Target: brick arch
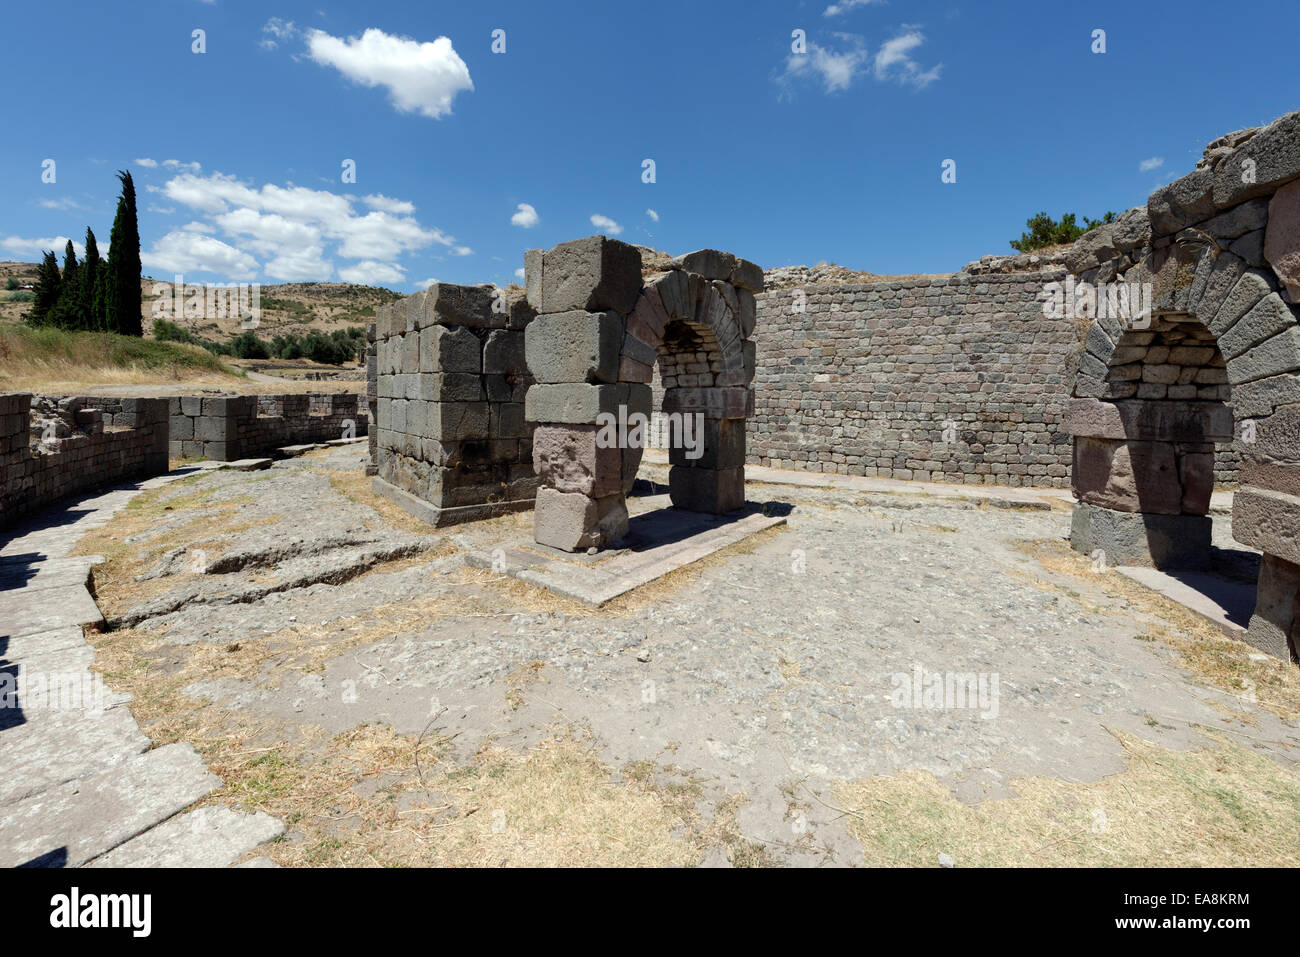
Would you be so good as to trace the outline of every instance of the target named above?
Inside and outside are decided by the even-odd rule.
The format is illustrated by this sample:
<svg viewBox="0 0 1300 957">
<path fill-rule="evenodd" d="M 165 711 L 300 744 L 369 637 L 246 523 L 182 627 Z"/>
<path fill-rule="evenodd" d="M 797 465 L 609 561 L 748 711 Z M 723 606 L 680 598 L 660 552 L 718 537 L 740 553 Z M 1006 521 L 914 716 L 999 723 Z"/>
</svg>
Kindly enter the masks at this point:
<svg viewBox="0 0 1300 957">
<path fill-rule="evenodd" d="M 1250 642 L 1279 657 L 1295 659 L 1300 606 L 1300 506 L 1300 312 L 1281 297 L 1274 277 L 1221 250 L 1213 241 L 1149 248 L 1123 280 L 1149 283 L 1149 315 L 1120 319 L 1109 313 L 1090 322 L 1073 386 L 1068 427 L 1075 442 L 1071 486 L 1077 500 L 1070 542 L 1078 551 L 1103 556 L 1107 564 L 1135 564 L 1177 569 L 1207 569 L 1211 555 L 1210 497 L 1214 483 L 1215 446 L 1230 443 L 1241 460 L 1232 513 L 1233 537 L 1263 552 L 1256 607 L 1248 634 Z"/>
</svg>

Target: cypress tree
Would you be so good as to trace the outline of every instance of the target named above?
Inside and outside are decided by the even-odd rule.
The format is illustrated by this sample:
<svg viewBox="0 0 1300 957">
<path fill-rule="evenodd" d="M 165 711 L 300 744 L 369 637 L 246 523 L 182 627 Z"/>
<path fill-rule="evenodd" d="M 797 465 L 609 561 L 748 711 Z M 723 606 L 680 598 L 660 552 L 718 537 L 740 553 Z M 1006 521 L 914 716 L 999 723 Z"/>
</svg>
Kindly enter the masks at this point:
<svg viewBox="0 0 1300 957">
<path fill-rule="evenodd" d="M 108 330 L 126 335 L 143 336 L 140 277 L 141 273 L 140 246 L 134 185 L 129 171 L 118 171 L 122 189 L 110 235 L 110 249 L 106 271 L 108 275 L 106 321 Z"/>
<path fill-rule="evenodd" d="M 63 271 L 58 299 L 47 317 L 47 321 L 60 328 L 69 329 L 84 329 L 84 321 L 80 312 L 81 286 L 80 281 L 80 271 L 72 241 L 68 240 L 66 244 Z"/>
<path fill-rule="evenodd" d="M 98 286 L 100 274 L 103 270 L 95 236 L 92 229 L 87 228 L 85 244 L 85 259 L 81 269 L 80 284 L 80 301 L 79 308 L 83 321 L 83 328 L 91 330 L 101 330 L 104 326 L 98 294 L 99 290 Z"/>
<path fill-rule="evenodd" d="M 34 325 L 44 325 L 58 301 L 61 289 L 61 278 L 56 257 L 53 251 L 47 251 L 38 270 L 38 277 L 34 287 L 34 297 L 32 309 L 28 314 L 28 321 Z"/>
</svg>

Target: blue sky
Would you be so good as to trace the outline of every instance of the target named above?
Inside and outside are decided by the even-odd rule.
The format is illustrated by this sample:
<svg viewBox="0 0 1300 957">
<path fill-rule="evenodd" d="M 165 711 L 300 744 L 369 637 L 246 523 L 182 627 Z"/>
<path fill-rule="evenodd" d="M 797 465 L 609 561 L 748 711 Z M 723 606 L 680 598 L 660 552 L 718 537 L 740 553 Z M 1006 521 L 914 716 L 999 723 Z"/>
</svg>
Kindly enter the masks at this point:
<svg viewBox="0 0 1300 957">
<path fill-rule="evenodd" d="M 986 253 L 1006 253 L 1028 216 L 1041 209 L 1096 215 L 1140 204 L 1154 187 L 1192 169 L 1206 141 L 1300 107 L 1292 43 L 1300 18 L 1295 0 L 1256 0 L 1239 16 L 1209 2 L 972 2 L 968 0 L 820 0 L 816 3 L 534 0 L 512 3 L 142 0 L 76 3 L 7 9 L 0 74 L 12 95 L 8 142 L 1 153 L 0 258 L 27 260 L 91 225 L 106 244 L 121 167 L 131 169 L 137 183 L 145 274 L 166 278 L 181 270 L 189 280 L 361 281 L 408 291 L 429 281 L 513 282 L 525 250 L 599 232 L 676 253 L 707 246 L 727 249 L 768 267 L 826 260 L 880 273 L 949 272 Z M 956 161 L 957 182 L 940 182 L 945 159 Z M 493 30 L 505 30 L 505 53 L 492 53 Z M 1106 53 L 1091 52 L 1096 29 L 1105 30 Z M 355 184 L 341 181 L 344 160 L 355 161 Z M 55 159 L 55 183 L 41 182 L 46 159 Z M 805 31 L 805 53 L 792 52 L 794 30 Z M 206 53 L 193 53 L 194 30 L 203 30 Z M 642 182 L 646 159 L 654 160 L 655 183 Z"/>
</svg>

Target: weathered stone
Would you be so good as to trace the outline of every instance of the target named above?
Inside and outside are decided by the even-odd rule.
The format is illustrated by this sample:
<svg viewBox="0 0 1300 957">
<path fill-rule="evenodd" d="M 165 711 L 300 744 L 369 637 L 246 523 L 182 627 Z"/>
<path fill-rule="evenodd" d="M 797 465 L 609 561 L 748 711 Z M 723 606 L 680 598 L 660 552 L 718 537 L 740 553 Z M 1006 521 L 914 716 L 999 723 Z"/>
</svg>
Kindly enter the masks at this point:
<svg viewBox="0 0 1300 957">
<path fill-rule="evenodd" d="M 666 391 L 663 400 L 664 413 L 681 412 L 701 412 L 708 418 L 718 419 L 745 418 L 753 414 L 754 404 L 754 389 L 708 387 L 702 388 L 671 388 Z"/>
<path fill-rule="evenodd" d="M 699 288 L 698 283 L 693 287 L 687 273 L 678 270 L 670 272 L 655 280 L 651 285 L 658 293 L 666 315 L 670 319 L 694 319 Z"/>
<path fill-rule="evenodd" d="M 1262 456 L 1280 462 L 1300 462 L 1300 405 L 1280 406 L 1270 415 L 1255 420 L 1250 442 L 1246 442 L 1239 436 L 1237 440 L 1239 450 L 1252 456 Z"/>
<path fill-rule="evenodd" d="M 1188 311 L 1207 325 L 1217 313 L 1231 290 L 1248 268 L 1244 261 L 1231 253 L 1206 250 L 1199 259 L 1193 281 L 1188 293 Z"/>
<path fill-rule="evenodd" d="M 1099 559 L 1107 566 L 1132 565 L 1162 568 L 1204 569 L 1209 566 L 1212 523 L 1207 515 L 1166 515 L 1125 512 L 1081 502 L 1075 505 L 1070 542 L 1076 550 Z"/>
<path fill-rule="evenodd" d="M 670 267 L 697 274 L 708 280 L 729 280 L 737 267 L 737 259 L 733 254 L 713 249 L 702 249 L 678 257 L 671 261 Z"/>
<path fill-rule="evenodd" d="M 525 330 L 527 366 L 538 383 L 549 383 L 617 382 L 619 377 L 619 362 L 624 340 L 624 319 L 614 311 L 594 312 L 571 311 L 539 315 Z"/>
<path fill-rule="evenodd" d="M 1111 240 L 1116 250 L 1123 251 L 1148 245 L 1151 239 L 1151 227 L 1146 205 L 1130 209 L 1118 217 L 1112 227 Z"/>
<path fill-rule="evenodd" d="M 534 515 L 534 538 L 538 543 L 568 551 L 575 551 L 599 545 L 601 541 L 597 500 L 581 493 L 565 493 L 542 485 L 537 491 Z"/>
<path fill-rule="evenodd" d="M 431 325 L 420 332 L 407 337 L 409 341 L 418 343 L 419 366 L 410 372 L 445 372 L 478 374 L 482 372 L 481 342 L 469 328 L 463 326 Z"/>
<path fill-rule="evenodd" d="M 730 277 L 731 284 L 741 289 L 754 293 L 763 292 L 764 284 L 764 277 L 763 270 L 756 264 L 738 257 Z"/>
<path fill-rule="evenodd" d="M 445 283 L 433 283 L 421 294 L 409 297 L 408 330 L 413 319 L 414 328 L 423 329 L 437 325 L 450 326 L 487 327 L 504 326 L 504 317 L 493 312 L 494 288 L 488 285 L 468 286 Z"/>
<path fill-rule="evenodd" d="M 542 306 L 542 282 L 544 249 L 530 249 L 525 252 L 525 279 L 526 301 L 536 310 L 540 310 Z"/>
<path fill-rule="evenodd" d="M 629 529 L 629 516 L 624 497 L 621 491 L 596 499 L 597 517 L 597 526 L 601 545 L 607 546 L 616 544 L 626 537 Z"/>
<path fill-rule="evenodd" d="M 1222 403 L 1151 402 L 1140 400 L 1102 401 L 1092 398 L 1070 399 L 1066 430 L 1073 435 L 1101 438 L 1187 443 L 1231 441 L 1233 432 L 1233 410 Z"/>
<path fill-rule="evenodd" d="M 594 498 L 622 492 L 622 450 L 616 445 L 603 444 L 599 441 L 601 429 L 595 425 L 541 425 L 534 429 L 532 451 L 534 469 L 540 482 L 544 485 L 562 492 L 577 492 Z"/>
<path fill-rule="evenodd" d="M 737 316 L 743 338 L 748 339 L 753 335 L 756 327 L 756 300 L 753 292 L 743 288 L 737 288 L 738 311 Z"/>
<path fill-rule="evenodd" d="M 1215 315 L 1208 321 L 1207 326 L 1216 338 L 1220 337 L 1263 298 L 1271 292 L 1272 287 L 1266 274 L 1256 269 L 1250 269 L 1243 273 L 1233 286 Z"/>
<path fill-rule="evenodd" d="M 1067 269 L 1076 274 L 1080 273 L 1114 257 L 1118 254 L 1114 241 L 1113 228 L 1110 224 L 1104 224 L 1083 234 L 1065 253 L 1064 260 Z"/>
<path fill-rule="evenodd" d="M 1267 263 L 1263 251 L 1266 232 L 1262 229 L 1247 233 L 1230 243 L 1227 250 L 1238 256 L 1254 268 L 1267 268 Z"/>
<path fill-rule="evenodd" d="M 1284 289 L 1288 300 L 1293 303 L 1300 302 L 1300 180 L 1285 185 L 1276 192 L 1269 203 L 1268 222 L 1264 244 L 1263 255 Z"/>
<path fill-rule="evenodd" d="M 1075 438 L 1075 447 L 1072 483 L 1075 495 L 1083 502 L 1121 511 L 1166 514 L 1182 514 L 1182 494 L 1173 445 L 1167 442 L 1145 442 L 1101 439 L 1080 436 Z"/>
<path fill-rule="evenodd" d="M 1220 350 L 1228 361 L 1244 353 L 1253 346 L 1296 326 L 1296 318 L 1291 309 L 1276 293 L 1269 293 L 1254 306 L 1238 321 L 1217 338 Z"/>
<path fill-rule="evenodd" d="M 493 330 L 486 338 L 483 349 L 483 373 L 488 374 L 528 374 L 525 352 L 525 333 L 521 331 L 505 330 Z"/>
<path fill-rule="evenodd" d="M 1238 417 L 1251 418 L 1270 414 L 1276 407 L 1292 403 L 1300 403 L 1300 376 L 1288 375 L 1278 375 L 1244 383 L 1233 386 L 1232 395 L 1233 407 Z"/>
<path fill-rule="evenodd" d="M 594 424 L 602 413 L 617 415 L 621 407 L 629 415 L 636 411 L 648 416 L 651 408 L 652 394 L 649 386 L 641 384 L 583 384 L 579 383 L 547 384 L 540 383 L 529 388 L 525 402 L 526 416 L 529 421 L 540 423 L 581 424 Z"/>
<path fill-rule="evenodd" d="M 1242 383 L 1300 369 L 1300 329 L 1293 327 L 1253 347 L 1243 354 L 1228 360 L 1228 378 L 1234 388 Z"/>
<path fill-rule="evenodd" d="M 1300 497 L 1273 490 L 1244 486 L 1234 494 L 1232 516 L 1232 534 L 1237 541 L 1293 563 L 1300 563 Z"/>
<path fill-rule="evenodd" d="M 1300 176 L 1300 113 L 1290 113 L 1260 130 L 1235 150 L 1214 169 L 1213 184 L 1213 200 L 1218 208 L 1225 209 L 1252 198 L 1269 195 L 1279 186 Z"/>
<path fill-rule="evenodd" d="M 1261 199 L 1245 202 L 1213 217 L 1204 223 L 1203 229 L 1216 239 L 1234 239 L 1254 230 L 1263 228 L 1269 217 L 1269 202 Z"/>
<path fill-rule="evenodd" d="M 641 289 L 641 255 L 634 246 L 599 235 L 563 243 L 546 251 L 543 260 L 541 313 L 580 311 L 596 312 L 610 310 L 626 315 L 634 306 Z"/>
<path fill-rule="evenodd" d="M 1286 661 L 1295 660 L 1297 656 L 1297 609 L 1300 605 L 1300 566 L 1266 553 L 1262 558 L 1256 592 L 1256 607 L 1250 621 L 1245 640 L 1266 653 Z"/>
<path fill-rule="evenodd" d="M 1196 170 L 1164 186 L 1152 193 L 1148 200 L 1147 208 L 1153 235 L 1157 237 L 1172 235 L 1185 227 L 1205 220 L 1215 212 L 1213 171 L 1207 168 Z"/>
<path fill-rule="evenodd" d="M 744 506 L 744 468 L 712 469 L 673 466 L 669 472 L 670 497 L 674 507 L 692 511 L 721 514 L 739 509 Z"/>
<path fill-rule="evenodd" d="M 720 469 L 741 468 L 745 465 L 746 443 L 746 427 L 744 419 L 703 419 L 689 437 L 693 440 L 689 446 L 684 440 L 688 436 L 674 437 L 669 450 L 669 461 L 672 466 L 693 467 L 708 469 Z"/>
</svg>

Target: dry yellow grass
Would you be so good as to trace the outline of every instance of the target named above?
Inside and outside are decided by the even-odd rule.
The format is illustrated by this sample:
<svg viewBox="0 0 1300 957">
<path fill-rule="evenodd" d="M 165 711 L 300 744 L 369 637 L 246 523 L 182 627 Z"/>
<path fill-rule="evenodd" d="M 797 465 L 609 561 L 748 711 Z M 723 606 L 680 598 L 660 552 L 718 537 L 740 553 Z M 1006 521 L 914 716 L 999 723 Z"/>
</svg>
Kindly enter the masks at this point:
<svg viewBox="0 0 1300 957">
<path fill-rule="evenodd" d="M 1300 773 L 1226 741 L 1187 752 L 1173 751 L 1131 736 L 1112 732 L 1125 748 L 1127 770 L 1091 783 L 1074 783 L 1054 779 L 1022 778 L 1009 783 L 1015 797 L 966 805 L 954 798 L 946 786 L 929 774 L 917 771 L 835 786 L 834 797 L 846 814 L 850 831 L 861 843 L 868 866 L 937 866 L 939 852 L 951 855 L 959 866 L 1217 867 L 1238 866 L 1294 867 L 1300 864 Z"/>
</svg>

